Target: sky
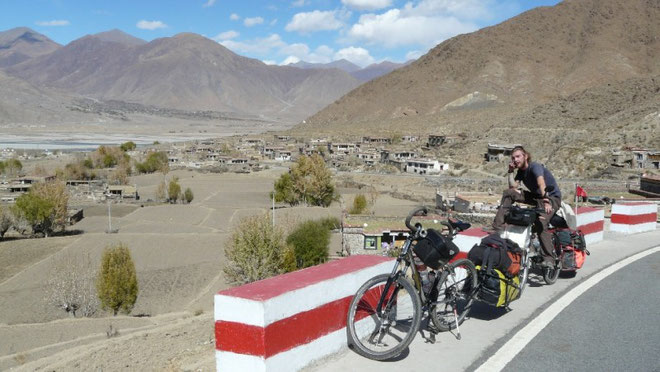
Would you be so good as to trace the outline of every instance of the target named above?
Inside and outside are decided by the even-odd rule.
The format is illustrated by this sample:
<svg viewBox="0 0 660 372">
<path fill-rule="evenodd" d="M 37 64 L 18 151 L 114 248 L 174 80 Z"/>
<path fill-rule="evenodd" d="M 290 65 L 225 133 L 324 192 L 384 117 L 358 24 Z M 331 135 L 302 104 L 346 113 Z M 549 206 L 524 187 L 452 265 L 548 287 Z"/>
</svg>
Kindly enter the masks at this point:
<svg viewBox="0 0 660 372">
<path fill-rule="evenodd" d="M 276 0 L 272 1 L 250 0 L 116 0 L 106 1 L 84 0 L 0 0 L 0 32 L 16 27 L 28 27 L 63 45 L 84 36 L 116 28 L 147 41 L 184 32 L 193 32 L 214 40 L 240 55 L 258 59 L 268 64 L 285 64 L 303 61 L 314 63 L 327 63 L 341 59 L 346 59 L 361 67 L 384 61 L 402 62 L 419 57 L 441 42 L 456 35 L 472 32 L 484 27 L 494 25 L 537 6 L 551 6 L 557 4 L 559 0 Z"/>
</svg>

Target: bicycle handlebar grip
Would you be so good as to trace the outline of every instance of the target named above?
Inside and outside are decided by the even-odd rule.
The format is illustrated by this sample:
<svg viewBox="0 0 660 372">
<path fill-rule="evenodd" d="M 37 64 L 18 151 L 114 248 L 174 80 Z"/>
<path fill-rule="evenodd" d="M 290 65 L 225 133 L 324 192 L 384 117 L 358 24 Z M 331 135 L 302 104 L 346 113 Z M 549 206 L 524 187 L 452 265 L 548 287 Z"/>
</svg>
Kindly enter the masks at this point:
<svg viewBox="0 0 660 372">
<path fill-rule="evenodd" d="M 449 237 L 453 237 L 454 235 L 454 233 L 453 228 L 449 222 L 441 221 L 440 223 L 448 228 L 449 232 Z"/>
<path fill-rule="evenodd" d="M 411 225 L 410 222 L 412 218 L 418 214 L 418 213 L 423 212 L 423 215 L 425 215 L 429 212 L 427 207 L 418 207 L 409 213 L 409 214 L 406 218 L 405 223 L 408 228 L 412 231 L 416 231 L 416 228 Z"/>
</svg>

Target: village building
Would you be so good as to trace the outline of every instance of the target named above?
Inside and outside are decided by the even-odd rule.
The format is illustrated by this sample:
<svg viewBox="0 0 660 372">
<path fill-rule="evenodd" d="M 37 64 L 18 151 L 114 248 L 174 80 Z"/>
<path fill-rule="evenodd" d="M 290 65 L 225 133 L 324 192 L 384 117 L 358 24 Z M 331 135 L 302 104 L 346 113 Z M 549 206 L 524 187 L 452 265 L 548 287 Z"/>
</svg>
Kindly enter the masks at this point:
<svg viewBox="0 0 660 372">
<path fill-rule="evenodd" d="M 449 165 L 445 163 L 441 163 L 437 160 L 423 159 L 411 159 L 406 161 L 406 166 L 405 170 L 407 173 L 426 174 L 438 174 L 444 171 L 449 169 Z"/>
<path fill-rule="evenodd" d="M 290 140 L 291 140 L 291 136 L 287 135 L 281 135 L 275 134 L 274 137 L 275 140 L 278 141 L 282 142 L 286 142 Z"/>
<path fill-rule="evenodd" d="M 274 153 L 273 158 L 276 161 L 283 162 L 292 160 L 292 151 L 288 150 L 280 149 Z"/>
<path fill-rule="evenodd" d="M 419 136 L 409 135 L 405 135 L 401 137 L 402 142 L 415 142 L 419 141 Z"/>
<path fill-rule="evenodd" d="M 109 197 L 114 197 L 122 199 L 132 199 L 139 200 L 139 195 L 136 186 L 132 185 L 108 185 L 106 191 L 106 195 Z"/>
<path fill-rule="evenodd" d="M 649 175 L 643 174 L 640 178 L 640 189 L 644 194 L 645 196 L 652 197 L 660 197 L 660 175 Z"/>
<path fill-rule="evenodd" d="M 440 146 L 444 144 L 446 140 L 446 136 L 444 135 L 429 135 L 427 143 L 428 148 L 429 147 L 436 147 Z"/>
<path fill-rule="evenodd" d="M 328 150 L 329 150 L 331 154 L 349 154 L 353 153 L 357 151 L 358 147 L 355 143 L 328 143 Z"/>
<path fill-rule="evenodd" d="M 632 168 L 645 169 L 660 169 L 660 151 L 655 150 L 637 149 L 633 149 L 632 152 L 633 156 L 632 163 Z"/>
<path fill-rule="evenodd" d="M 514 148 L 522 145 L 517 144 L 507 144 L 503 145 L 499 144 L 493 144 L 489 143 L 487 148 L 487 152 L 485 155 L 485 160 L 488 162 L 497 162 L 501 161 L 506 158 L 510 157 Z"/>
<path fill-rule="evenodd" d="M 362 142 L 364 143 L 377 144 L 390 144 L 392 143 L 392 139 L 387 137 L 374 137 L 366 136 L 362 138 Z"/>
</svg>

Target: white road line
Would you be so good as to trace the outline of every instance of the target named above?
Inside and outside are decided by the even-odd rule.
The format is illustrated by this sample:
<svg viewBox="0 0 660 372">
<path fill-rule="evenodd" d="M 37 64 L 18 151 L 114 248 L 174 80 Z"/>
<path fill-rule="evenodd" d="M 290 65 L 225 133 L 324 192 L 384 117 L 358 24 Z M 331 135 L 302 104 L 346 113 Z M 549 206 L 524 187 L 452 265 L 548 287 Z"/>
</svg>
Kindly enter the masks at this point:
<svg viewBox="0 0 660 372">
<path fill-rule="evenodd" d="M 551 322 L 562 310 L 573 302 L 576 298 L 601 281 L 618 270 L 640 259 L 656 252 L 660 251 L 660 246 L 656 246 L 634 255 L 612 265 L 595 274 L 556 301 L 519 331 L 494 354 L 475 371 L 478 372 L 488 372 L 501 371 L 527 344 Z"/>
</svg>

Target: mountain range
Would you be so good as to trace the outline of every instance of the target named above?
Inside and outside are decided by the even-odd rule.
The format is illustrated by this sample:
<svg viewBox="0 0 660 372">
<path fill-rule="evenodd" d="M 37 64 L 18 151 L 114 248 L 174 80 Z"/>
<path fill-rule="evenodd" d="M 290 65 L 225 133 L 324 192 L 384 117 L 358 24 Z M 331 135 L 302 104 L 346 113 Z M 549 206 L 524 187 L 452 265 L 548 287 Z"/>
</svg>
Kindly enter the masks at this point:
<svg viewBox="0 0 660 372">
<path fill-rule="evenodd" d="M 388 61 L 384 61 L 379 63 L 374 63 L 366 67 L 362 68 L 344 59 L 340 59 L 329 63 L 310 63 L 302 61 L 288 65 L 291 66 L 306 69 L 327 69 L 336 68 L 345 71 L 358 80 L 362 82 L 366 82 L 389 73 L 412 62 L 412 60 L 404 63 L 397 63 Z"/>
</svg>

